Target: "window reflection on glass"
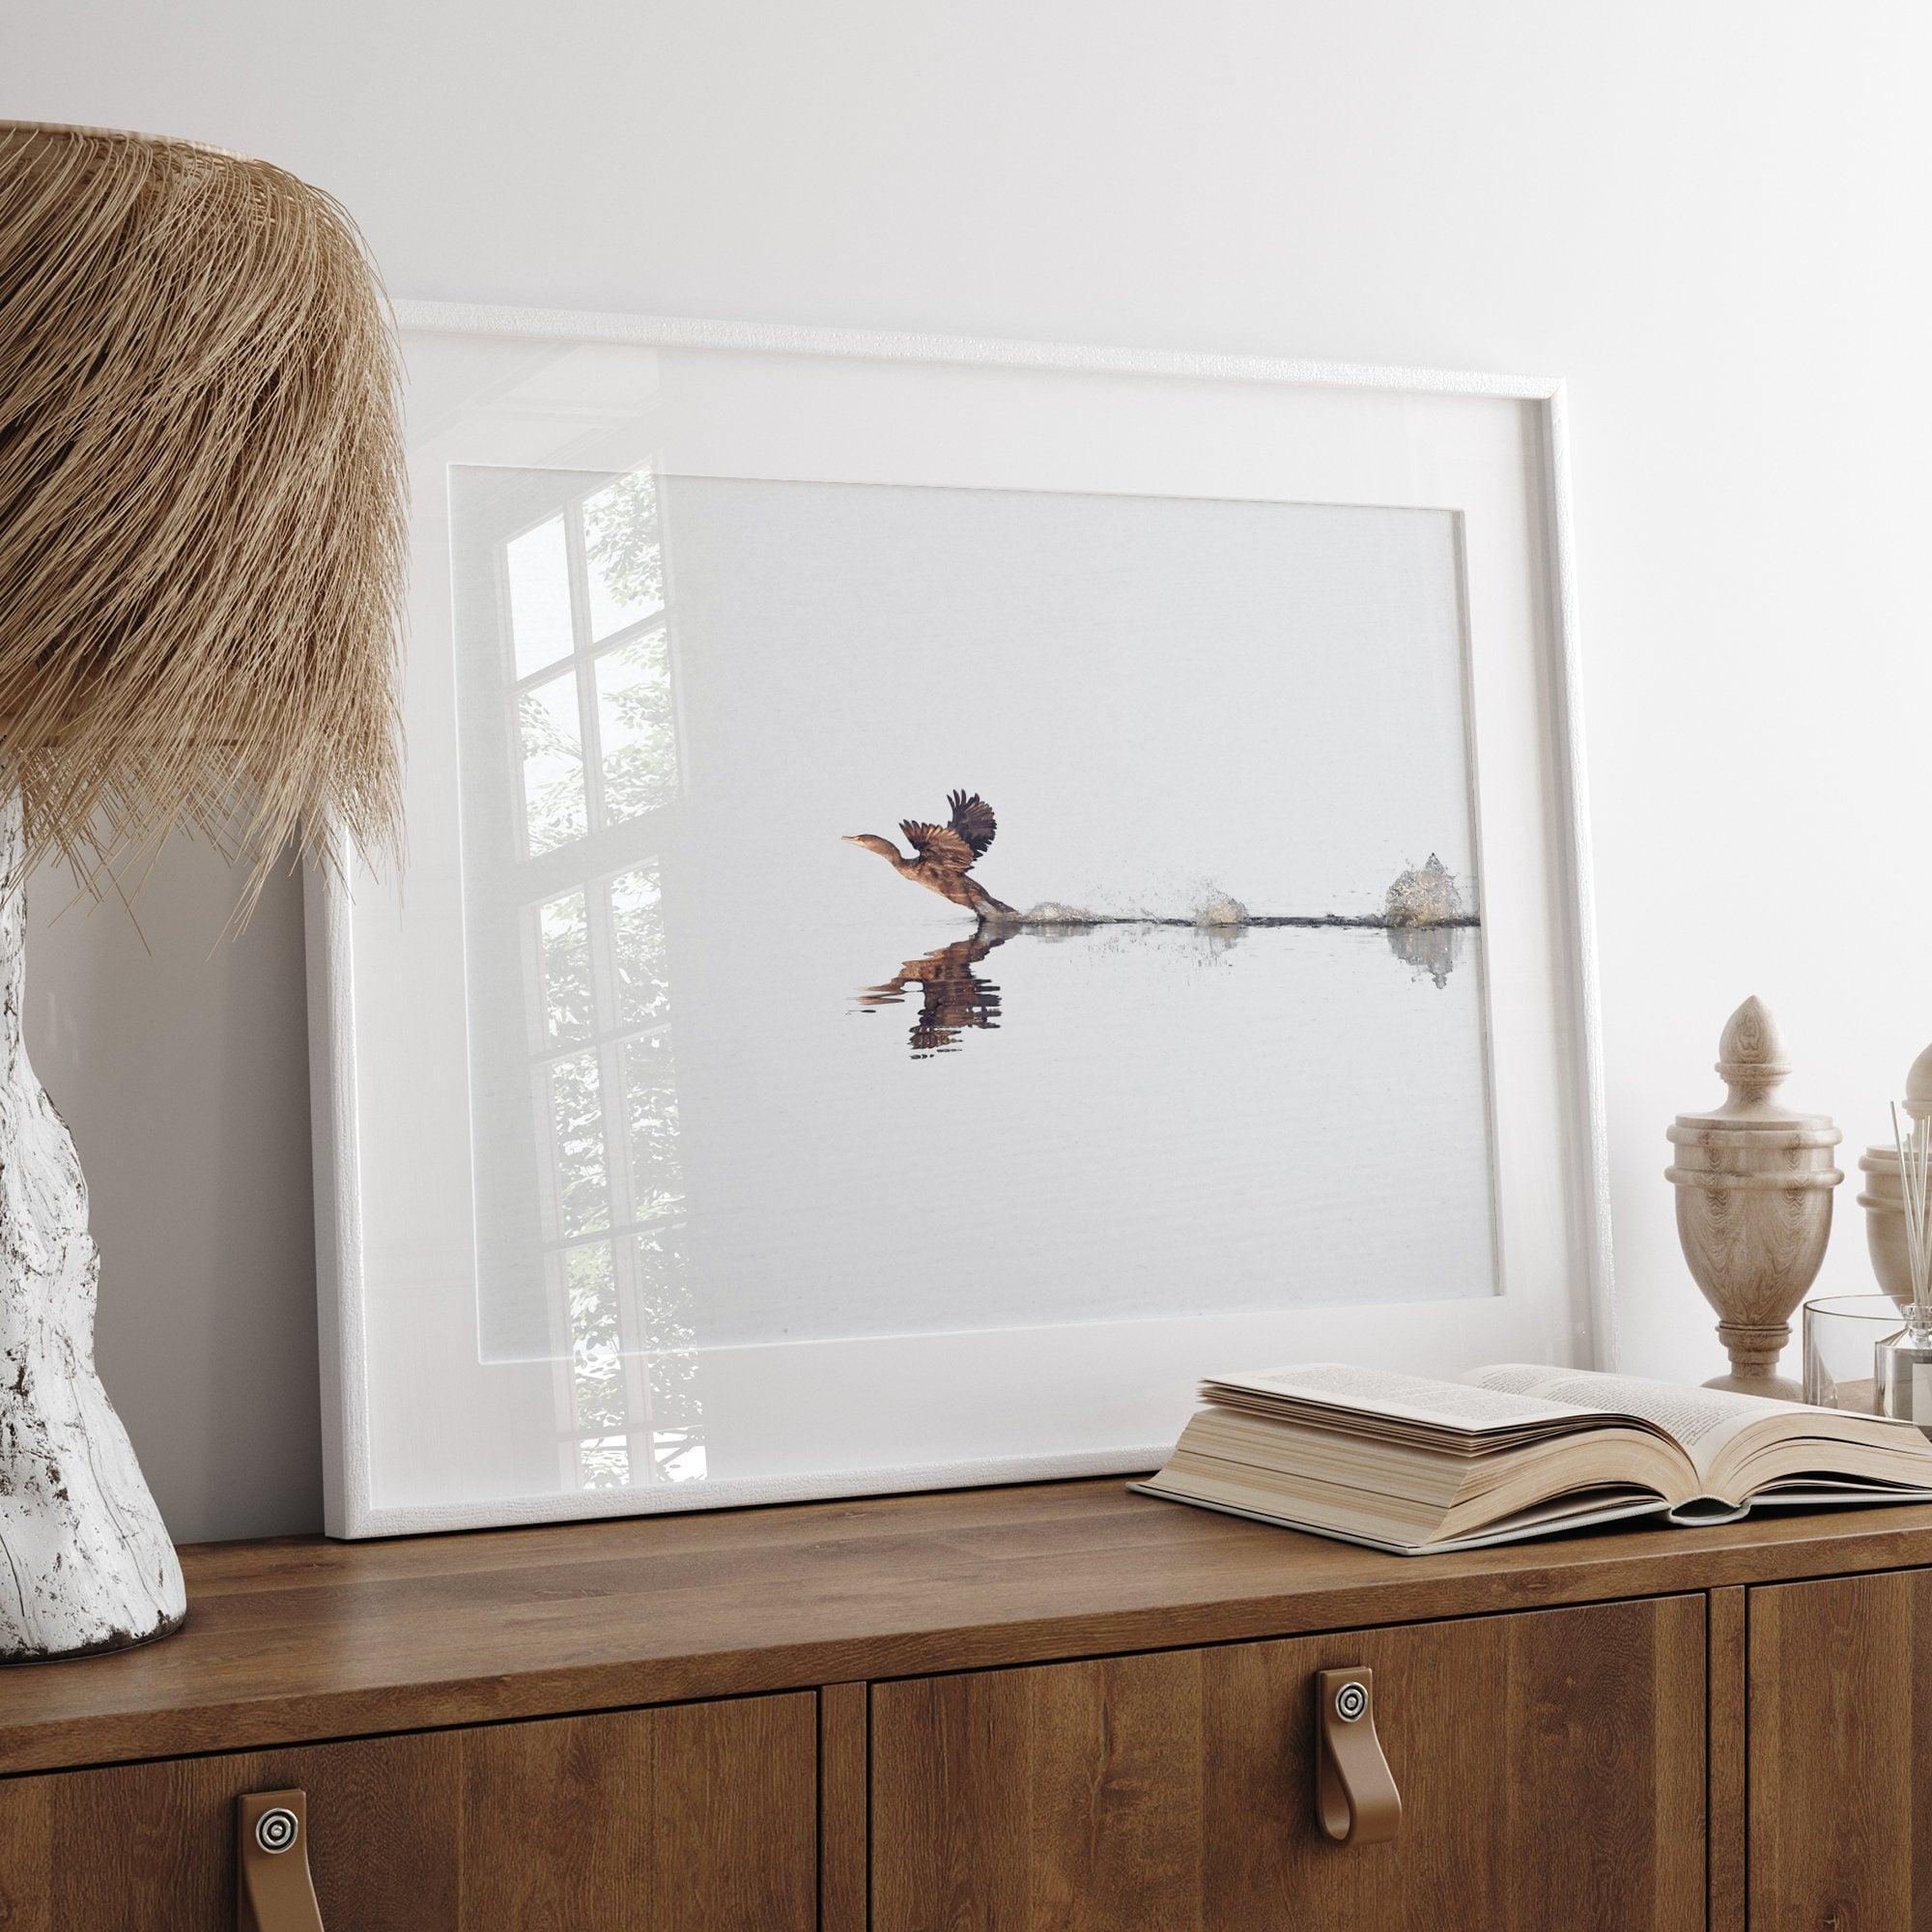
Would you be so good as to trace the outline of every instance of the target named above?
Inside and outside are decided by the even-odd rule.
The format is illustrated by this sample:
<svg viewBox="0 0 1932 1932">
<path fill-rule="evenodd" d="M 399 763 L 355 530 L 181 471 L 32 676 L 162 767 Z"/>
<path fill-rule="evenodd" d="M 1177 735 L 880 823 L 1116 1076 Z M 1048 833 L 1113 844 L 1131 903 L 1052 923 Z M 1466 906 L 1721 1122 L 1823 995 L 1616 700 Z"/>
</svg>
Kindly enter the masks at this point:
<svg viewBox="0 0 1932 1932">
<path fill-rule="evenodd" d="M 539 910 L 538 931 L 543 983 L 544 1033 L 547 1043 L 560 1043 L 587 1037 L 594 1025 L 586 895 L 582 890 L 545 903 Z"/>
<path fill-rule="evenodd" d="M 686 1268 L 686 1205 L 661 889 L 655 867 L 620 874 L 609 884 L 620 1024 L 630 1031 L 621 1045 L 622 1127 L 629 1217 L 636 1228 L 630 1247 L 645 1369 L 653 1472 L 661 1481 L 701 1478 L 705 1471 Z"/>
<path fill-rule="evenodd" d="M 553 1063 L 548 1081 L 553 1132 L 554 1175 L 561 1235 L 566 1240 L 610 1227 L 608 1163 L 598 1055 L 587 1051 Z"/>
<path fill-rule="evenodd" d="M 518 739 L 524 767 L 524 850 L 538 857 L 613 825 L 633 822 L 675 803 L 678 764 L 661 522 L 655 475 L 648 468 L 625 474 L 505 543 L 503 548 Z"/>
<path fill-rule="evenodd" d="M 580 1478 L 585 1488 L 619 1487 L 631 1478 L 631 1457 L 626 1430 L 629 1404 L 625 1387 L 618 1297 L 611 1247 L 606 1241 L 566 1249 L 563 1260 L 571 1337 L 571 1376 L 575 1425 L 582 1437 L 579 1448 Z"/>
<path fill-rule="evenodd" d="M 565 1360 L 559 1363 L 563 1447 L 584 1488 L 701 1478 L 706 1471 L 686 1251 L 686 1216 L 664 881 L 677 840 L 679 776 L 672 630 L 676 615 L 668 599 L 664 526 L 656 477 L 647 467 L 609 481 L 559 477 L 547 498 L 541 471 L 519 479 L 524 516 L 553 514 L 514 535 L 498 535 L 501 698 L 510 705 L 525 805 L 518 844 L 504 851 L 498 834 L 468 849 L 474 865 L 485 851 L 515 918 L 527 1044 L 541 1146 L 539 1242 Z"/>
<path fill-rule="evenodd" d="M 694 1335 L 685 1313 L 689 1293 L 684 1275 L 683 1221 L 667 1221 L 633 1237 L 633 1254 L 639 1280 L 648 1286 L 640 1291 L 641 1318 L 654 1349 L 645 1361 L 652 1473 L 658 1480 L 678 1481 L 703 1479 L 707 1471 Z"/>
<path fill-rule="evenodd" d="M 625 1027 L 640 1027 L 664 1020 L 668 1015 L 669 995 L 660 879 L 656 866 L 645 866 L 620 874 L 610 883 L 618 1019 Z"/>
<path fill-rule="evenodd" d="M 574 647 L 567 541 L 563 517 L 554 516 L 505 546 L 514 657 L 518 678 L 526 677 L 570 654 Z"/>
<path fill-rule="evenodd" d="M 660 627 L 604 652 L 596 661 L 595 674 L 604 810 L 612 822 L 635 818 L 670 803 L 676 789 L 677 768 L 667 631 Z"/>
<path fill-rule="evenodd" d="M 526 848 L 533 856 L 584 837 L 588 823 L 576 676 L 568 671 L 520 693 L 516 700 L 522 757 Z"/>
<path fill-rule="evenodd" d="M 626 1138 L 635 1220 L 647 1223 L 684 1212 L 684 1190 L 678 1150 L 679 1120 L 668 1032 L 665 1029 L 626 1042 L 623 1055 Z"/>
<path fill-rule="evenodd" d="M 655 474 L 642 468 L 624 476 L 584 501 L 582 506 L 590 640 L 595 643 L 659 612 L 665 605 L 664 570 Z"/>
</svg>

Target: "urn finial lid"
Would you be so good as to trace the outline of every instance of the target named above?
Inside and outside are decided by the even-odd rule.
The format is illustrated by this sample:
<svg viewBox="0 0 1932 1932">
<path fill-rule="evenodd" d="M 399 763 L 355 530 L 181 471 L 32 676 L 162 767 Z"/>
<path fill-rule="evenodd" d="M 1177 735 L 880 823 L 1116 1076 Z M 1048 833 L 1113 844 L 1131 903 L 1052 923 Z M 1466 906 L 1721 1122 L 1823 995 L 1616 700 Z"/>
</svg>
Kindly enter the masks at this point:
<svg viewBox="0 0 1932 1932">
<path fill-rule="evenodd" d="M 1914 1119 L 1932 1119 L 1932 1045 L 1928 1045 L 1914 1062 L 1907 1075 L 1904 1098 L 1906 1112 Z"/>
<path fill-rule="evenodd" d="M 1719 1058 L 1714 1067 L 1730 1091 L 1722 1111 L 1748 1110 L 1762 1105 L 1774 1090 L 1780 1086 L 1791 1070 L 1780 1031 L 1769 1009 L 1753 994 L 1736 1009 L 1724 1027 L 1719 1045 Z"/>
<path fill-rule="evenodd" d="M 1709 1113 L 1679 1116 L 1680 1124 L 1748 1130 L 1768 1130 L 1829 1127 L 1829 1116 L 1796 1112 L 1775 1097 L 1791 1070 L 1782 1035 L 1769 1009 L 1753 994 L 1733 1012 L 1721 1033 L 1715 1069 L 1727 1086 L 1726 1100 Z M 1928 1104 L 1932 1104 L 1932 1061 L 1927 1062 Z"/>
</svg>

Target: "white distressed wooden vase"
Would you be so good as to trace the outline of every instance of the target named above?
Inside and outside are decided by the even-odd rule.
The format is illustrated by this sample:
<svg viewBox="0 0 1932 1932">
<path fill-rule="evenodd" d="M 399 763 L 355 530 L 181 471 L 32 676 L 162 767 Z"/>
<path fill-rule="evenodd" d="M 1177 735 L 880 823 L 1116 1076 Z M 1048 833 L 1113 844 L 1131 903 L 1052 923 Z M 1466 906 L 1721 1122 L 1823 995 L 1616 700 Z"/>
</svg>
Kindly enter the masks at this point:
<svg viewBox="0 0 1932 1932">
<path fill-rule="evenodd" d="M 88 1231 L 88 1194 L 71 1137 L 32 1070 L 23 1040 L 25 891 L 18 883 L 0 897 L 0 1662 L 18 1662 L 118 1649 L 164 1634 L 184 1622 L 186 1597 L 176 1554 L 124 1429 L 95 1370 L 93 1343 L 99 1257 Z M 0 879 L 20 879 L 22 855 L 20 802 L 12 795 L 0 803 Z"/>
</svg>

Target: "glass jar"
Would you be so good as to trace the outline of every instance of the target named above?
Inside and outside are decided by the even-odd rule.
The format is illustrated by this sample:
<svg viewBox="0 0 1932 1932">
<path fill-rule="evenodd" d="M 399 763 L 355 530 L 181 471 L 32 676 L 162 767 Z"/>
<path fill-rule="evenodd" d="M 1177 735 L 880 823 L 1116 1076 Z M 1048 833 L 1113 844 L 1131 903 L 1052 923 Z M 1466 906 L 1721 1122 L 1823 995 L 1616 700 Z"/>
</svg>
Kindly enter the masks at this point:
<svg viewBox="0 0 1932 1932">
<path fill-rule="evenodd" d="M 1806 1303 L 1803 1311 L 1803 1373 L 1804 1401 L 1823 1406 L 1873 1414 L 1879 1412 L 1874 1364 L 1877 1346 L 1902 1336 L 1905 1324 L 1897 1304 L 1887 1294 L 1823 1296 Z"/>
</svg>

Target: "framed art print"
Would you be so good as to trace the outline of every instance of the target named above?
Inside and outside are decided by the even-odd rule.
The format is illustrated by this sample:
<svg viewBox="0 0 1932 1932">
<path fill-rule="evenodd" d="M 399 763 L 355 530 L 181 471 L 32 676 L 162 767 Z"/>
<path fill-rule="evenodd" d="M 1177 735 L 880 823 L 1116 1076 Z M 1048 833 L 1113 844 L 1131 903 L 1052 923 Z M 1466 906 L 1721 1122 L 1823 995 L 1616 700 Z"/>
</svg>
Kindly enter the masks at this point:
<svg viewBox="0 0 1932 1932">
<path fill-rule="evenodd" d="M 1499 1358 L 1607 1362 L 1608 1269 L 1558 384 L 1531 380 L 404 304 L 414 558 L 405 677 L 410 862 L 400 876 L 311 877 L 309 895 L 329 1529 L 351 1536 L 1151 1467 L 1171 1445 L 1204 1374 L 1335 1356 L 1429 1373 Z"/>
</svg>

